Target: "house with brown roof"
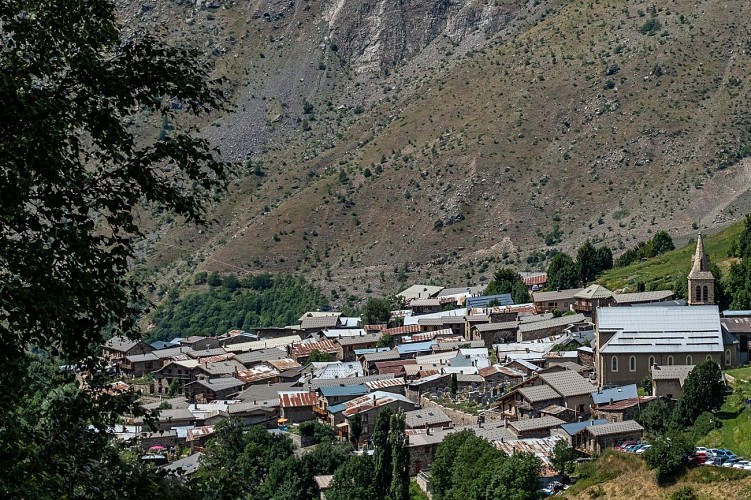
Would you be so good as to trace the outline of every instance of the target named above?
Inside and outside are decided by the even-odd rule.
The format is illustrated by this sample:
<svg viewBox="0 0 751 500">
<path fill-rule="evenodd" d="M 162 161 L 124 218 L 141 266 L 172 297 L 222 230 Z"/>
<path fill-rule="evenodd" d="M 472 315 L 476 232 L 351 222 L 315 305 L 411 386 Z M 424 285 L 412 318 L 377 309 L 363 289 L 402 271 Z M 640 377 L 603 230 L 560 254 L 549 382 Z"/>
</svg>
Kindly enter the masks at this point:
<svg viewBox="0 0 751 500">
<path fill-rule="evenodd" d="M 199 379 L 185 385 L 185 392 L 188 399 L 194 400 L 198 403 L 208 403 L 212 401 L 219 400 L 230 399 L 230 396 L 241 391 L 246 387 L 245 383 L 240 380 L 233 377 L 220 377 L 222 378 Z"/>
<path fill-rule="evenodd" d="M 588 380 L 573 371 L 564 370 L 555 372 L 539 373 L 516 387 L 498 400 L 497 405 L 508 418 L 517 419 L 537 417 L 541 414 L 541 410 L 551 405 L 556 405 L 571 409 L 576 418 L 585 417 L 589 414 L 592 401 L 591 393 L 594 387 Z"/>
<path fill-rule="evenodd" d="M 607 403 L 596 406 L 593 410 L 593 414 L 595 418 L 607 420 L 609 422 L 622 422 L 626 420 L 633 420 L 647 407 L 653 402 L 660 398 L 653 396 L 638 396 L 636 397 Z"/>
<path fill-rule="evenodd" d="M 373 334 L 365 334 L 357 336 L 349 336 L 332 339 L 337 347 L 337 359 L 345 361 L 355 361 L 356 359 L 355 351 L 361 349 L 375 348 L 381 337 L 381 333 L 377 333 Z"/>
<path fill-rule="evenodd" d="M 192 350 L 199 351 L 210 349 L 220 348 L 221 346 L 219 340 L 215 337 L 191 336 L 184 339 L 180 340 L 180 345 L 190 347 Z"/>
<path fill-rule="evenodd" d="M 583 288 L 572 289 L 543 292 L 533 292 L 533 303 L 538 314 L 557 310 L 561 312 L 565 312 L 571 310 L 576 301 L 576 294 L 584 290 Z"/>
<path fill-rule="evenodd" d="M 592 284 L 574 295 L 576 300 L 572 307 L 574 311 L 589 315 L 593 315 L 597 307 L 603 307 L 613 305 L 613 292 L 602 286 L 597 284 Z"/>
<path fill-rule="evenodd" d="M 116 336 L 106 341 L 102 349 L 102 357 L 110 364 L 118 365 L 123 361 L 126 356 L 130 356 L 149 353 L 155 350 L 152 346 L 140 340 L 134 340 L 120 336 Z"/>
<path fill-rule="evenodd" d="M 121 372 L 126 376 L 135 378 L 152 372 L 162 367 L 162 360 L 151 352 L 148 352 L 144 354 L 127 355 L 121 360 L 120 367 Z"/>
<path fill-rule="evenodd" d="M 643 438 L 644 428 L 633 420 L 626 420 L 626 421 L 583 427 L 574 437 L 574 447 L 579 451 L 589 455 L 598 454 L 608 448 L 613 448 L 626 441 L 639 441 Z"/>
<path fill-rule="evenodd" d="M 579 314 L 567 315 L 536 321 L 529 321 L 520 323 L 518 327 L 517 342 L 522 342 L 530 340 L 534 340 L 560 334 L 566 330 L 578 325 L 590 324 L 589 320 L 584 314 L 578 313 Z"/>
<path fill-rule="evenodd" d="M 339 352 L 339 348 L 335 345 L 333 341 L 329 339 L 323 339 L 319 341 L 306 341 L 294 344 L 289 347 L 289 357 L 297 361 L 298 363 L 305 364 L 308 358 L 313 351 L 330 354 L 336 358 Z"/>
<path fill-rule="evenodd" d="M 554 416 L 546 416 L 538 418 L 532 418 L 513 421 L 508 423 L 508 429 L 515 435 L 517 439 L 538 438 L 547 437 L 551 435 L 551 430 L 558 427 L 566 422 Z"/>
<path fill-rule="evenodd" d="M 342 404 L 328 407 L 331 425 L 339 430 L 341 438 L 351 435 L 350 419 L 359 414 L 362 431 L 360 440 L 365 441 L 370 439 L 378 416 L 386 407 L 395 412 L 399 410 L 408 411 L 415 409 L 415 404 L 404 396 L 382 391 L 377 391 L 372 393 L 353 399 Z"/>
<path fill-rule="evenodd" d="M 670 290 L 662 290 L 658 291 L 625 293 L 613 293 L 613 305 L 622 306 L 628 306 L 640 304 L 663 302 L 673 300 L 674 296 L 674 292 Z"/>
<path fill-rule="evenodd" d="M 279 392 L 280 412 L 282 419 L 288 419 L 282 423 L 292 424 L 293 423 L 301 423 L 306 421 L 315 419 L 316 417 L 314 410 L 318 402 L 318 396 L 316 392 L 310 391 L 288 392 Z"/>
<path fill-rule="evenodd" d="M 652 396 L 665 397 L 669 399 L 680 399 L 684 382 L 690 372 L 694 369 L 695 365 L 675 365 L 667 366 L 653 365 L 651 369 L 652 385 Z"/>
<path fill-rule="evenodd" d="M 519 324 L 516 320 L 497 323 L 492 322 L 488 323 L 478 323 L 471 326 L 471 340 L 482 340 L 487 348 L 491 348 L 495 344 L 511 342 L 516 341 L 517 337 L 517 332 Z"/>
</svg>

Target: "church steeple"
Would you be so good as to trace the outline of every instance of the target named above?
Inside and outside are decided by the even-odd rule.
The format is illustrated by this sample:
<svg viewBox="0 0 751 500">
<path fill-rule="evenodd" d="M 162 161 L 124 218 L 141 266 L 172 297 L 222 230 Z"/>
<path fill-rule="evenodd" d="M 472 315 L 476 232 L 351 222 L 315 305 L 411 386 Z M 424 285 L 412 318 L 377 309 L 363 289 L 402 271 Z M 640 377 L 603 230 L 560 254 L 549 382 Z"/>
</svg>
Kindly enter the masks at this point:
<svg viewBox="0 0 751 500">
<path fill-rule="evenodd" d="M 701 234 L 699 234 L 691 271 L 688 276 L 688 305 L 695 305 L 714 304 L 714 277 L 710 270 L 710 264 L 708 255 L 704 251 Z"/>
</svg>

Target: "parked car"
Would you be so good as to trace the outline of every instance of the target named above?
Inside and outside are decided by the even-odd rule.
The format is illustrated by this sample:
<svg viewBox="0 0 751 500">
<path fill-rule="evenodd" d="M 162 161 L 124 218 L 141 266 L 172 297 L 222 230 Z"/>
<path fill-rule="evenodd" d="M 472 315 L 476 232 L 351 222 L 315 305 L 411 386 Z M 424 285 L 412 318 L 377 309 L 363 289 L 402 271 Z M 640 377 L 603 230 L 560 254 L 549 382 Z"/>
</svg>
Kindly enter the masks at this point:
<svg viewBox="0 0 751 500">
<path fill-rule="evenodd" d="M 711 466 L 720 466 L 722 463 L 722 459 L 716 458 L 710 458 L 705 461 L 702 465 Z"/>
<path fill-rule="evenodd" d="M 743 459 L 745 460 L 738 460 L 734 463 L 732 467 L 736 469 L 744 469 L 746 466 L 751 465 L 751 461 L 747 460 Z"/>
<path fill-rule="evenodd" d="M 653 446 L 648 444 L 641 447 L 634 452 L 637 454 L 642 454 L 649 450 L 649 449 Z"/>
<path fill-rule="evenodd" d="M 726 460 L 725 460 L 722 465 L 724 467 L 732 468 L 736 462 L 740 461 L 736 458 L 730 458 Z"/>
<path fill-rule="evenodd" d="M 718 449 L 713 452 L 713 456 L 716 458 L 720 458 L 724 460 L 739 458 L 732 451 L 725 449 Z"/>
<path fill-rule="evenodd" d="M 694 454 L 697 455 L 702 455 L 706 456 L 707 452 L 707 448 L 705 447 L 696 447 L 694 451 Z"/>
<path fill-rule="evenodd" d="M 624 441 L 616 448 L 623 451 L 627 448 L 627 447 L 637 445 L 635 444 L 640 444 L 636 441 Z"/>
<path fill-rule="evenodd" d="M 686 461 L 691 464 L 701 464 L 705 463 L 708 459 L 709 458 L 705 455 L 701 454 L 690 454 L 689 456 L 688 454 Z"/>
</svg>

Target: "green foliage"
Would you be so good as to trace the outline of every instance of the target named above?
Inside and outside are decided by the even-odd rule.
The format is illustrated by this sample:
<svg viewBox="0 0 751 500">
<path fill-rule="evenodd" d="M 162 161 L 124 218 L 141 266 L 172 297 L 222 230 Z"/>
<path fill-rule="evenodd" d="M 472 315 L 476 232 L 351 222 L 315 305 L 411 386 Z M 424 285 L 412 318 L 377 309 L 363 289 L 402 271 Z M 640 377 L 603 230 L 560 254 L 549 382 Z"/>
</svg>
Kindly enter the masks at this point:
<svg viewBox="0 0 751 500">
<path fill-rule="evenodd" d="M 349 430 L 349 438 L 352 444 L 357 448 L 359 441 L 362 431 L 362 420 L 360 414 L 355 414 L 355 415 L 347 419 Z"/>
<path fill-rule="evenodd" d="M 636 420 L 642 425 L 649 434 L 661 434 L 666 432 L 671 421 L 672 410 L 663 399 L 659 399 L 652 402 L 637 415 Z"/>
<path fill-rule="evenodd" d="M 333 356 L 329 353 L 323 352 L 317 349 L 313 349 L 308 357 L 308 362 L 329 362 L 333 361 Z"/>
<path fill-rule="evenodd" d="M 566 473 L 570 473 L 573 467 L 573 462 L 576 458 L 576 451 L 564 440 L 558 440 L 553 449 L 552 464 L 553 468 L 557 471 L 564 474 Z"/>
<path fill-rule="evenodd" d="M 652 441 L 652 447 L 644 453 L 644 458 L 647 465 L 650 469 L 656 470 L 658 483 L 663 483 L 667 480 L 672 478 L 683 470 L 687 456 L 693 451 L 694 447 L 692 443 L 681 433 L 671 433 L 668 435 L 658 437 Z"/>
<path fill-rule="evenodd" d="M 636 248 L 628 250 L 621 255 L 617 260 L 616 264 L 619 268 L 641 260 L 654 257 L 675 249 L 672 239 L 665 231 L 660 231 L 654 234 L 652 239 L 647 242 L 639 242 Z"/>
<path fill-rule="evenodd" d="M 647 375 L 641 379 L 639 383 L 639 387 L 644 391 L 645 395 L 652 395 L 652 379 L 651 375 Z"/>
<path fill-rule="evenodd" d="M 388 324 L 391 316 L 391 311 L 394 306 L 394 301 L 387 298 L 369 298 L 365 304 L 362 311 L 363 323 L 368 325 L 379 324 Z"/>
<path fill-rule="evenodd" d="M 687 377 L 684 383 L 681 398 L 674 409 L 673 418 L 674 422 L 682 428 L 689 426 L 705 411 L 716 411 L 721 407 L 724 401 L 724 386 L 720 369 L 716 362 L 709 360 L 696 366 Z"/>
<path fill-rule="evenodd" d="M 691 486 L 686 485 L 681 487 L 677 490 L 671 493 L 670 500 L 695 500 L 698 498 L 696 494 Z"/>
<path fill-rule="evenodd" d="M 179 336 L 220 334 L 232 329 L 251 330 L 255 327 L 283 326 L 294 323 L 306 311 L 324 307 L 327 301 L 318 290 L 300 278 L 290 276 L 270 277 L 265 277 L 239 281 L 240 288 L 233 290 L 222 287 L 188 295 L 178 301 L 161 305 L 151 314 L 151 320 L 154 326 L 149 333 L 151 340 L 166 340 Z"/>
<path fill-rule="evenodd" d="M 453 397 L 455 397 L 457 393 L 458 389 L 458 381 L 456 373 L 452 373 L 450 379 L 450 392 Z"/>
<path fill-rule="evenodd" d="M 586 284 L 594 280 L 600 272 L 613 268 L 613 259 L 611 250 L 605 246 L 599 247 L 595 247 L 589 240 L 578 249 L 576 264 L 579 275 L 579 279 L 581 283 Z"/>
<path fill-rule="evenodd" d="M 714 430 L 721 428 L 723 424 L 721 419 L 717 416 L 710 412 L 706 411 L 697 417 L 693 424 L 688 430 L 691 436 L 692 442 L 697 443 L 702 438 Z"/>
<path fill-rule="evenodd" d="M 389 422 L 388 445 L 391 449 L 390 455 L 391 461 L 391 479 L 387 499 L 390 500 L 409 500 L 409 452 L 407 438 L 405 434 L 405 415 L 402 410 L 390 416 Z"/>
<path fill-rule="evenodd" d="M 264 478 L 268 475 L 273 463 L 292 457 L 293 445 L 289 437 L 272 435 L 263 426 L 253 426 L 246 432 L 240 419 L 233 416 L 218 423 L 215 428 L 214 437 L 209 441 L 201 458 L 199 470 L 195 474 L 195 486 L 197 491 L 204 495 L 209 495 L 215 498 L 223 498 L 258 497 L 262 490 Z"/>
<path fill-rule="evenodd" d="M 393 415 L 392 409 L 386 408 L 380 412 L 377 418 L 371 440 L 371 444 L 374 450 L 373 456 L 375 467 L 375 483 L 376 493 L 379 498 L 385 498 L 392 481 L 393 468 L 392 465 L 392 448 L 388 442 L 390 424 L 390 420 Z"/>
<path fill-rule="evenodd" d="M 387 334 L 385 334 L 380 337 L 376 345 L 377 348 L 389 347 L 393 347 L 393 339 L 391 335 Z"/>
<path fill-rule="evenodd" d="M 574 288 L 578 286 L 580 282 L 580 273 L 571 257 L 564 253 L 557 253 L 551 260 L 547 270 L 548 279 L 547 282 L 547 288 L 550 290 L 560 290 Z"/>
<path fill-rule="evenodd" d="M 662 25 L 656 17 L 652 17 L 646 21 L 639 29 L 640 33 L 645 34 L 651 36 L 658 32 L 662 29 Z"/>
<path fill-rule="evenodd" d="M 536 499 L 539 486 L 540 462 L 533 454 L 519 453 L 509 457 L 485 440 L 476 436 L 468 429 L 447 436 L 437 449 L 435 458 L 431 467 L 431 489 L 435 500 L 472 498 L 483 499 L 500 498 L 517 500 Z"/>
<path fill-rule="evenodd" d="M 61 0 L 56 2 L 5 0 L 0 5 L 0 142 L 2 201 L 0 205 L 0 339 L 3 344 L 0 367 L 6 397 L 0 399 L 0 497 L 5 498 L 171 498 L 181 496 L 183 487 L 166 483 L 162 477 L 124 459 L 107 431 L 122 413 L 138 412 L 134 393 L 114 397 L 104 392 L 105 382 L 95 360 L 107 335 L 140 336 L 135 319 L 144 301 L 141 283 L 129 272 L 136 258 L 135 246 L 142 238 L 136 208 L 147 206 L 184 217 L 191 222 L 205 222 L 205 205 L 225 184 L 227 165 L 219 161 L 210 144 L 177 124 L 195 121 L 192 115 L 223 107 L 223 96 L 197 51 L 166 46 L 166 38 L 149 34 L 146 27 L 122 31 L 114 2 L 98 0 Z M 86 391 L 71 373 L 55 365 L 86 365 Z M 160 133 L 135 134 L 144 119 L 164 125 Z M 31 357 L 27 352 L 43 348 L 51 353 L 47 358 Z"/>
<path fill-rule="evenodd" d="M 507 293 L 511 294 L 512 298 L 515 303 L 526 303 L 530 301 L 528 290 L 521 276 L 515 271 L 509 268 L 501 268 L 495 272 L 493 278 L 484 291 L 484 295 L 495 295 Z"/>
<path fill-rule="evenodd" d="M 173 379 L 168 388 L 168 396 L 173 397 L 177 395 L 180 389 L 180 385 L 178 379 Z"/>
<path fill-rule="evenodd" d="M 376 494 L 376 490 L 373 459 L 367 455 L 352 457 L 340 467 L 336 471 L 330 487 L 326 494 L 327 500 L 351 500 L 355 499 L 370 500 L 380 500 L 384 497 L 380 497 Z"/>
<path fill-rule="evenodd" d="M 543 238 L 547 246 L 551 246 L 559 243 L 562 239 L 563 233 L 561 229 L 559 223 L 555 222 L 550 232 L 546 233 Z"/>
<path fill-rule="evenodd" d="M 308 439 L 312 445 L 324 442 L 332 442 L 335 438 L 334 430 L 329 426 L 322 423 L 316 420 L 312 421 L 307 421 L 300 424 L 299 429 L 300 435 Z"/>
</svg>

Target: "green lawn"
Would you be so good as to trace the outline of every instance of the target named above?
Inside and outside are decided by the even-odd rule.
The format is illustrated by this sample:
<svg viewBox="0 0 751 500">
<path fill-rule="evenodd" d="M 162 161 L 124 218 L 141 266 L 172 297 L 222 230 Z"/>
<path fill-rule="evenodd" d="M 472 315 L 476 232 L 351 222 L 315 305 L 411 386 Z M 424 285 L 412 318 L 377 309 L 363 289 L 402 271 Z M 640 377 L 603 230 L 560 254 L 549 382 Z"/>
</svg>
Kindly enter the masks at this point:
<svg viewBox="0 0 751 500">
<path fill-rule="evenodd" d="M 646 284 L 648 290 L 673 289 L 673 283 L 677 280 L 683 280 L 688 273 L 692 264 L 692 258 L 695 251 L 695 242 L 685 246 L 643 262 L 638 262 L 622 268 L 615 268 L 601 274 L 596 282 L 611 290 L 623 289 L 628 286 L 628 292 L 636 292 L 636 283 L 640 281 Z M 744 228 L 744 221 L 739 221 L 720 232 L 714 235 L 703 238 L 705 251 L 709 254 L 711 262 L 716 263 L 724 270 L 728 261 L 728 253 L 733 242 L 738 239 Z"/>
<path fill-rule="evenodd" d="M 740 403 L 738 399 L 729 398 L 717 414 L 723 423 L 722 428 L 711 431 L 708 435 L 699 441 L 700 445 L 717 448 L 727 448 L 739 455 L 751 459 L 751 406 L 741 403 L 748 396 L 744 395 Z M 747 394 L 751 393 L 751 367 L 744 367 L 726 372 L 737 379 L 735 387 L 736 393 Z"/>
</svg>

